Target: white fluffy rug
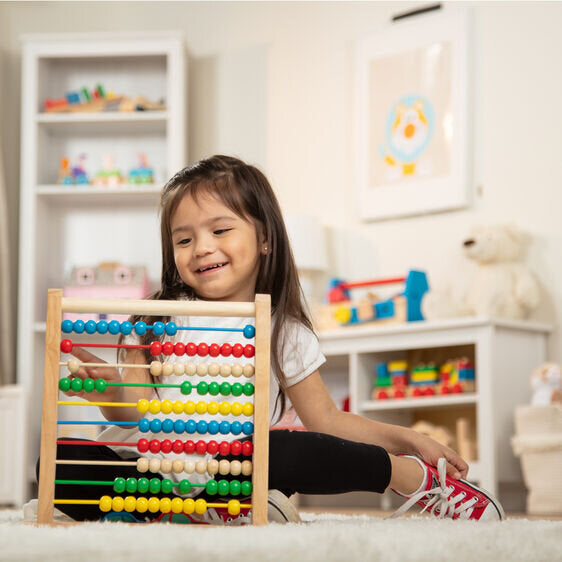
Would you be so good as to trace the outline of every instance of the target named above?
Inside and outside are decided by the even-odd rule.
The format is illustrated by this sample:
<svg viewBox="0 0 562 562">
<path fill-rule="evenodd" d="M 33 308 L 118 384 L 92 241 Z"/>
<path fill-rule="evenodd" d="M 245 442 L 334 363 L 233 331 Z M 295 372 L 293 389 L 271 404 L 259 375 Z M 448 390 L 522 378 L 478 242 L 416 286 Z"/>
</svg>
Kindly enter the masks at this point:
<svg viewBox="0 0 562 562">
<path fill-rule="evenodd" d="M 283 525 L 275 524 L 259 528 L 254 527 L 202 528 L 171 524 L 131 525 L 116 523 L 91 523 L 61 527 L 39 527 L 23 524 L 22 511 L 0 511 L 0 560 L 13 562 L 25 560 L 99 562 L 171 560 L 208 561 L 338 561 L 347 562 L 364 561 L 401 562 L 414 561 L 493 562 L 536 561 L 553 562 L 562 560 L 562 522 L 513 519 L 500 523 L 481 524 L 469 522 L 444 521 L 418 516 L 395 520 L 385 520 L 377 517 L 303 514 L 304 523 Z"/>
</svg>

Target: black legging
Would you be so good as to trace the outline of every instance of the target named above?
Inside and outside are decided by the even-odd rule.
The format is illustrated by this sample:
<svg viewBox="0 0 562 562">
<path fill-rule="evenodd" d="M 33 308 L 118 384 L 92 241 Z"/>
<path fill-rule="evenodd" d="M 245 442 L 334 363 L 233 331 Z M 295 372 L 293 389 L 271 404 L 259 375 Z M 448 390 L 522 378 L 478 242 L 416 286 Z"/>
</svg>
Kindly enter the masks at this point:
<svg viewBox="0 0 562 562">
<path fill-rule="evenodd" d="M 289 497 L 296 492 L 308 494 L 334 494 L 355 491 L 368 491 L 382 493 L 389 484 L 391 472 L 390 460 L 387 452 L 379 446 L 359 443 L 320 433 L 282 430 L 274 430 L 269 432 L 269 489 L 278 489 Z M 139 474 L 135 466 L 88 465 L 56 465 L 56 479 L 112 481 L 118 476 L 138 478 Z M 59 445 L 57 447 L 57 459 L 78 460 L 118 461 L 123 459 L 109 447 L 102 445 Z M 55 499 L 98 499 L 103 495 L 114 495 L 112 486 L 59 484 L 55 486 Z M 57 504 L 57 508 L 76 520 L 99 520 L 103 514 L 96 505 Z M 216 496 L 208 496 L 204 491 L 196 497 L 216 501 Z M 160 515 L 147 512 L 144 516 L 153 517 Z M 221 476 L 220 479 L 233 479 L 231 475 Z M 159 474 L 151 473 L 151 477 L 164 478 Z M 229 460 L 236 458 L 230 455 L 222 458 Z M 160 498 L 166 494 L 150 494 Z M 36 467 L 39 475 L 39 460 Z"/>
</svg>

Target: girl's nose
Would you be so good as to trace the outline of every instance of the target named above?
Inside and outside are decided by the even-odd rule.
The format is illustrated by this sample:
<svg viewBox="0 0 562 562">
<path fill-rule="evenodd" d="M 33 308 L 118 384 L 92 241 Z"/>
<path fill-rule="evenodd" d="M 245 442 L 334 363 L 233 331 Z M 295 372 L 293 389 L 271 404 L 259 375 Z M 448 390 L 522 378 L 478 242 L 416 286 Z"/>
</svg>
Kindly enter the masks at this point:
<svg viewBox="0 0 562 562">
<path fill-rule="evenodd" d="M 215 251 L 215 245 L 213 239 L 210 237 L 205 236 L 197 238 L 195 245 L 195 254 L 197 257 L 207 255 Z"/>
</svg>

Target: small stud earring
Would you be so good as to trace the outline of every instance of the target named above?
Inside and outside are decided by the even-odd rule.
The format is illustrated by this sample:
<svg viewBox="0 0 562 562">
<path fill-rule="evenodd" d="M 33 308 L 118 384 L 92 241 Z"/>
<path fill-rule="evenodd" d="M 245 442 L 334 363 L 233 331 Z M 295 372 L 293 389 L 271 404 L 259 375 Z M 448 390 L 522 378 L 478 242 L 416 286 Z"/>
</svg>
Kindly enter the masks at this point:
<svg viewBox="0 0 562 562">
<path fill-rule="evenodd" d="M 268 252 L 268 246 L 264 246 L 264 252 Z"/>
</svg>

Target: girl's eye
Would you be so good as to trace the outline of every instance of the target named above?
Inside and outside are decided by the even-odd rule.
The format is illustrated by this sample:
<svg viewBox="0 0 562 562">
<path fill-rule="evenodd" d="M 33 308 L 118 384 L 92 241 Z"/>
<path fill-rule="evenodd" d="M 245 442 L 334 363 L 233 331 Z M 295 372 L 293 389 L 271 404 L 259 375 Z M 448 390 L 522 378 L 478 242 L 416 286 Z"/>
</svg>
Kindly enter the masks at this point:
<svg viewBox="0 0 562 562">
<path fill-rule="evenodd" d="M 191 239 L 187 238 L 183 239 L 182 239 L 176 242 L 176 245 L 186 245 L 190 243 L 191 241 Z"/>
<path fill-rule="evenodd" d="M 224 229 L 219 229 L 214 231 L 215 236 L 216 235 L 220 235 L 225 233 L 231 230 L 230 228 L 226 228 Z"/>
</svg>

